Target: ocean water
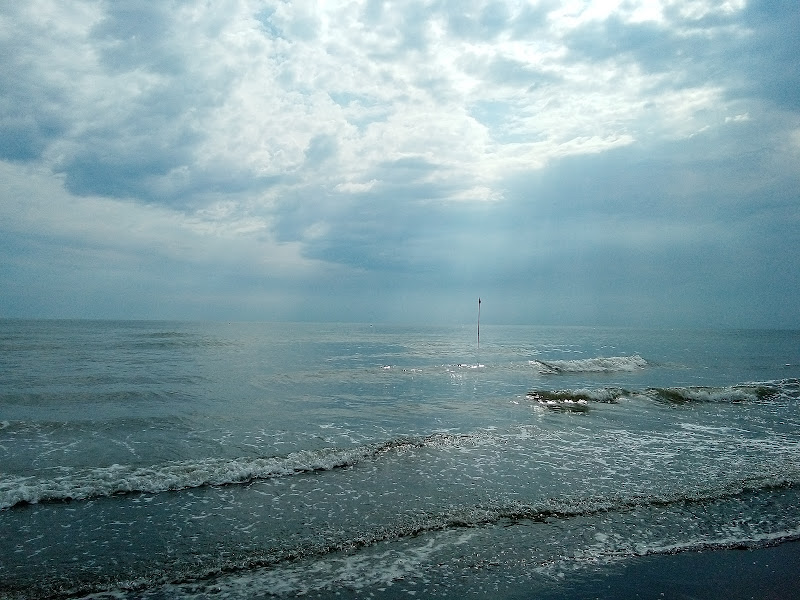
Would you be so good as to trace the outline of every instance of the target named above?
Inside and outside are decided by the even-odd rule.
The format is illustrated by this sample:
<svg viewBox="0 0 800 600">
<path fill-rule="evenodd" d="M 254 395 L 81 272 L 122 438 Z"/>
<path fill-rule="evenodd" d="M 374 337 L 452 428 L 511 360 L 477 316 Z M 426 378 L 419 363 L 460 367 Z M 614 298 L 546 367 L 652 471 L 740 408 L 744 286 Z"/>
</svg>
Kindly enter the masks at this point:
<svg viewBox="0 0 800 600">
<path fill-rule="evenodd" d="M 619 567 L 638 556 L 768 546 L 800 538 L 800 331 L 706 331 L 482 326 L 479 349 L 473 327 L 413 327 L 381 325 L 0 320 L 0 597 L 184 598 L 335 597 L 502 597 L 524 588 L 530 597 L 566 598 L 567 582 Z"/>
</svg>

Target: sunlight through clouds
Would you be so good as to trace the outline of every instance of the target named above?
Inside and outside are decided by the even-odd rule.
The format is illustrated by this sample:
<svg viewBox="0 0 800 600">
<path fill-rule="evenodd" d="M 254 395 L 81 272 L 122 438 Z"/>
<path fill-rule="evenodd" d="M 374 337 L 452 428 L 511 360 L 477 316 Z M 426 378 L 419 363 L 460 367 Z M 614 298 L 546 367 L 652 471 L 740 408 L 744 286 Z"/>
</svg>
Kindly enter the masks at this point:
<svg viewBox="0 0 800 600">
<path fill-rule="evenodd" d="M 255 298 L 262 287 L 290 289 L 306 299 L 281 317 L 311 319 L 325 296 L 402 285 L 457 302 L 463 290 L 497 285 L 497 292 L 554 306 L 565 281 L 531 287 L 556 273 L 523 240 L 550 239 L 562 254 L 547 252 L 547 261 L 569 261 L 568 278 L 607 268 L 610 260 L 627 264 L 636 297 L 657 303 L 657 288 L 638 278 L 643 260 L 672 265 L 693 251 L 706 252 L 695 237 L 679 235 L 673 224 L 683 219 L 707 231 L 744 231 L 746 246 L 731 250 L 724 234 L 707 260 L 722 267 L 772 246 L 798 249 L 798 236 L 783 225 L 798 200 L 797 146 L 787 132 L 800 129 L 800 59 L 791 39 L 799 18 L 791 3 L 644 0 L 640 2 L 530 1 L 299 2 L 235 0 L 217 3 L 77 2 L 68 5 L 41 0 L 0 8 L 0 161 L 7 176 L 1 229 L 10 235 L 3 249 L 10 265 L 22 251 L 34 271 L 32 236 L 49 247 L 101 242 L 134 256 L 141 250 L 199 269 L 196 280 L 186 268 L 186 296 L 220 268 L 242 276 L 207 307 L 208 315 L 236 313 L 237 297 Z M 789 290 L 800 282 L 777 275 L 768 261 L 741 274 L 741 280 Z M 15 282 L 15 295 L 0 299 L 3 312 L 24 315 L 27 295 L 41 293 Z M 655 254 L 636 253 L 640 233 L 662 231 L 663 245 Z M 731 297 L 728 317 L 744 323 L 756 299 Z M 592 311 L 616 323 L 631 316 L 615 313 L 611 302 Z M 576 258 L 558 236 L 568 232 L 585 251 Z M 535 308 L 528 318 L 516 311 L 514 320 L 548 321 Z M 620 231 L 613 244 L 606 239 L 608 221 Z M 669 266 L 662 277 L 678 281 L 684 274 Z M 630 240 L 629 253 L 619 250 L 618 240 Z M 503 263 L 514 270 L 495 278 Z M 20 274 L 7 268 L 0 275 L 7 279 Z M 91 315 L 91 297 L 81 310 Z M 102 314 L 115 313 L 104 300 Z M 359 320 L 347 311 L 337 318 Z M 90 274 L 91 264 L 74 265 Z"/>
</svg>

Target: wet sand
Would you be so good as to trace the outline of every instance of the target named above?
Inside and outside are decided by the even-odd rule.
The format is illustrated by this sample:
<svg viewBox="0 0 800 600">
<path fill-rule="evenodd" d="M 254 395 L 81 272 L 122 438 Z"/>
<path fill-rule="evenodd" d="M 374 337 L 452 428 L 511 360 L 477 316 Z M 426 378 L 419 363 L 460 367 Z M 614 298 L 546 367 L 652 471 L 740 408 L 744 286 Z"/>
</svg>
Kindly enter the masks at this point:
<svg viewBox="0 0 800 600">
<path fill-rule="evenodd" d="M 380 587 L 355 590 L 346 588 L 309 593 L 306 597 L 320 600 L 372 598 L 386 600 L 433 597 L 448 600 L 465 600 L 472 598 L 499 600 L 800 600 L 800 540 L 758 549 L 689 551 L 671 555 L 658 555 L 622 559 L 619 563 L 571 572 L 561 580 L 548 582 L 511 576 L 506 579 L 500 572 L 489 586 L 481 577 L 471 577 L 466 574 L 458 581 L 449 580 L 444 589 L 433 583 L 421 584 L 411 576 Z M 502 571 L 502 566 L 491 567 Z"/>
<path fill-rule="evenodd" d="M 699 600 L 800 600 L 800 540 L 766 548 L 694 552 L 634 558 L 610 570 L 606 566 L 594 573 L 563 582 L 548 592 L 517 591 L 506 597 L 550 600 L 563 599 L 632 600 L 636 599 Z"/>
</svg>

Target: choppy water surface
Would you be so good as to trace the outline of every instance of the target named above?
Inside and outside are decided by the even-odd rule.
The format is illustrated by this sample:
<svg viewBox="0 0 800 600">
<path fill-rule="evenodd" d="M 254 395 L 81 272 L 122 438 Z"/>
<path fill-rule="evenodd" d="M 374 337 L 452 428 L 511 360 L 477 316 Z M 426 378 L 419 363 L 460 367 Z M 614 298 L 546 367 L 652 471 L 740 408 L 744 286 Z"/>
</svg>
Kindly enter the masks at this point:
<svg viewBox="0 0 800 600">
<path fill-rule="evenodd" d="M 519 582 L 553 593 L 564 580 L 641 555 L 767 545 L 800 537 L 800 332 L 769 331 L 653 331 L 579 328 L 483 327 L 478 350 L 472 327 L 426 328 L 349 325 L 48 321 L 0 321 L 0 595 L 27 598 L 75 595 L 102 597 L 225 597 L 405 593 L 437 597 L 496 594 Z"/>
</svg>

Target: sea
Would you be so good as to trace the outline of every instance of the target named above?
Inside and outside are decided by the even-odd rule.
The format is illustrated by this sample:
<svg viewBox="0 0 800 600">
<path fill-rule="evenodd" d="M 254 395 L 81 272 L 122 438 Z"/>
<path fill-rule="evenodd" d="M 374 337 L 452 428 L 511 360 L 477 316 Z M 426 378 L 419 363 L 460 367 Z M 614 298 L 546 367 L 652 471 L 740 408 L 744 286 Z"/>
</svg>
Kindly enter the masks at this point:
<svg viewBox="0 0 800 600">
<path fill-rule="evenodd" d="M 624 568 L 640 557 L 773 546 L 800 539 L 800 331 L 637 329 L 586 327 L 500 326 L 482 322 L 478 344 L 476 326 L 55 320 L 0 320 L 0 597 L 5 598 L 431 598 L 569 598 L 573 583 Z"/>
</svg>

